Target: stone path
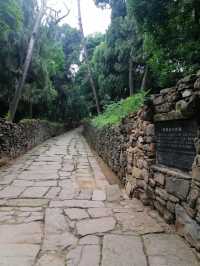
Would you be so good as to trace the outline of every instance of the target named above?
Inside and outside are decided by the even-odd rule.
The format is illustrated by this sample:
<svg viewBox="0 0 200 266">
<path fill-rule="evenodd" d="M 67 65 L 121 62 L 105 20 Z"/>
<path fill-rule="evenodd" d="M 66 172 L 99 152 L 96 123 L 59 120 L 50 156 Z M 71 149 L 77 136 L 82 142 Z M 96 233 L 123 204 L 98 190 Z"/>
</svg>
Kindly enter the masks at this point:
<svg viewBox="0 0 200 266">
<path fill-rule="evenodd" d="M 94 156 L 80 133 L 76 130 L 48 141 L 24 155 L 9 167 L 1 170 L 0 175 L 0 266 L 122 266 L 195 266 L 199 264 L 193 252 L 182 239 L 173 233 L 168 225 L 153 211 L 145 207 L 137 200 L 129 200 L 116 185 L 109 185 Z"/>
</svg>

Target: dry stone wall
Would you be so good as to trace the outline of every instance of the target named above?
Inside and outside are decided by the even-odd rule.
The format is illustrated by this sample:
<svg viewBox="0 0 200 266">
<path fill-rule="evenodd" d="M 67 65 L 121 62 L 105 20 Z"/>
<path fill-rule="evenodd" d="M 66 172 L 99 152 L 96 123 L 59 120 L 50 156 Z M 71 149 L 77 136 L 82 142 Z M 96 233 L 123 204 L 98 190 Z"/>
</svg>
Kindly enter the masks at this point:
<svg viewBox="0 0 200 266">
<path fill-rule="evenodd" d="M 161 90 L 159 94 L 153 95 L 151 99 L 146 102 L 144 107 L 136 114 L 132 114 L 122 121 L 120 125 L 113 127 L 108 127 L 101 129 L 94 128 L 90 125 L 85 125 L 85 134 L 93 147 L 98 153 L 109 165 L 118 176 L 123 183 L 129 195 L 139 198 L 146 205 L 150 205 L 158 211 L 165 219 L 169 223 L 174 223 L 179 234 L 185 237 L 189 243 L 200 252 L 200 132 L 199 128 L 200 124 L 200 71 L 197 74 L 188 76 L 178 82 L 174 87 Z"/>
<path fill-rule="evenodd" d="M 49 138 L 53 136 L 59 135 L 65 131 L 64 125 L 56 124 L 45 121 L 37 120 L 25 120 L 22 122 L 17 124 L 5 121 L 4 119 L 0 119 L 0 158 L 14 158 L 24 153 Z"/>
</svg>

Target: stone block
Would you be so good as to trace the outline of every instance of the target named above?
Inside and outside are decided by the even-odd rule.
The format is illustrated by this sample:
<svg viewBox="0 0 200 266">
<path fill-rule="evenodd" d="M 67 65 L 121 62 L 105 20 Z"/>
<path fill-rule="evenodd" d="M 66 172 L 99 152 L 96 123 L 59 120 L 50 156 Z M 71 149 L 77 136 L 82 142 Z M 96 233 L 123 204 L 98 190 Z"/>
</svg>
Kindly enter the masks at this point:
<svg viewBox="0 0 200 266">
<path fill-rule="evenodd" d="M 156 195 L 156 199 L 161 205 L 165 206 L 166 205 L 166 201 L 161 198 L 157 196 Z"/>
<path fill-rule="evenodd" d="M 187 89 L 182 92 L 182 97 L 184 98 L 188 97 L 192 95 L 192 90 Z"/>
<path fill-rule="evenodd" d="M 102 266 L 123 266 L 121 265 L 131 266 L 135 265 L 136 266 L 147 266 L 147 264 L 145 256 L 143 251 L 142 242 L 140 238 L 141 237 L 134 236 L 110 235 L 106 235 L 103 240 L 103 251 Z"/>
<path fill-rule="evenodd" d="M 159 185 L 164 186 L 165 182 L 165 176 L 161 173 L 155 173 L 154 176 L 155 181 L 159 184 Z"/>
<path fill-rule="evenodd" d="M 70 209 L 65 209 L 64 212 L 71 220 L 80 220 L 82 219 L 89 218 L 89 216 L 85 210 L 77 208 L 68 208 Z"/>
<path fill-rule="evenodd" d="M 164 210 L 165 210 L 164 206 L 159 203 L 160 202 L 154 201 L 154 207 L 157 209 L 159 213 L 163 215 L 164 214 Z"/>
<path fill-rule="evenodd" d="M 147 184 L 150 176 L 151 176 L 149 171 L 147 169 L 143 169 L 142 172 L 142 177 L 145 181 Z"/>
<path fill-rule="evenodd" d="M 145 250 L 148 257 L 149 262 L 148 266 L 198 266 L 199 264 L 197 259 L 191 248 L 178 236 L 174 234 L 149 234 L 143 237 L 144 241 Z"/>
<path fill-rule="evenodd" d="M 99 237 L 92 235 L 87 235 L 89 236 L 82 237 L 79 242 L 79 245 L 98 245 L 99 243 Z"/>
<path fill-rule="evenodd" d="M 191 208 L 195 208 L 196 206 L 197 200 L 200 194 L 199 190 L 196 188 L 192 188 L 190 191 L 188 202 L 189 207 Z"/>
<path fill-rule="evenodd" d="M 55 266 L 64 266 L 65 264 L 64 257 L 54 254 L 46 254 L 42 255 L 39 259 L 36 264 L 36 266 L 50 266 L 48 265 Z"/>
<path fill-rule="evenodd" d="M 153 104 L 155 105 L 159 105 L 163 103 L 164 103 L 164 99 L 163 95 L 156 95 L 155 97 L 154 95 Z"/>
<path fill-rule="evenodd" d="M 195 164 L 192 168 L 192 176 L 195 181 L 200 182 L 200 166 L 195 166 Z"/>
<path fill-rule="evenodd" d="M 105 201 L 106 199 L 106 195 L 104 191 L 102 190 L 94 190 L 93 193 L 92 200 L 95 201 Z"/>
<path fill-rule="evenodd" d="M 172 194 L 176 196 L 177 197 L 182 200 L 186 200 L 190 187 L 190 181 L 185 179 L 177 178 L 178 177 L 167 176 L 166 179 L 166 188 L 167 192 Z"/>
<path fill-rule="evenodd" d="M 153 189 L 156 185 L 156 183 L 154 179 L 150 178 L 149 180 L 149 184 Z"/>
<path fill-rule="evenodd" d="M 173 93 L 175 88 L 173 87 L 169 88 L 166 88 L 161 90 L 160 92 L 162 95 L 169 94 Z"/>
<path fill-rule="evenodd" d="M 180 200 L 178 200 L 180 199 L 172 195 L 168 194 L 168 197 L 171 202 L 175 203 L 179 203 Z"/>
<path fill-rule="evenodd" d="M 199 154 L 200 154 L 200 139 L 199 138 L 195 138 L 194 142 L 196 150 L 196 153 Z M 198 159 L 197 161 L 199 161 Z"/>
<path fill-rule="evenodd" d="M 200 89 L 200 78 L 199 78 L 195 81 L 194 85 L 194 89 L 198 89 L 196 90 Z"/>
<path fill-rule="evenodd" d="M 174 223 L 175 217 L 175 215 L 167 210 L 166 208 L 164 211 L 164 218 L 166 222 L 170 224 Z"/>
<path fill-rule="evenodd" d="M 155 125 L 153 124 L 149 124 L 145 129 L 145 134 L 148 136 L 154 136 L 155 134 Z"/>
<path fill-rule="evenodd" d="M 90 215 L 92 218 L 96 218 L 107 217 L 112 216 L 112 210 L 109 208 L 90 208 L 92 209 L 88 209 L 88 211 Z"/>
<path fill-rule="evenodd" d="M 178 233 L 182 236 L 184 236 L 189 243 L 199 251 L 200 251 L 200 225 L 193 219 L 187 214 L 185 210 L 181 205 L 177 204 L 176 207 L 175 214 L 176 212 L 176 229 Z"/>
<path fill-rule="evenodd" d="M 166 200 L 164 201 L 168 200 L 168 194 L 165 189 L 160 189 L 162 188 L 157 187 L 155 191 L 155 193 L 159 196 L 164 200 Z"/>
<path fill-rule="evenodd" d="M 196 74 L 197 77 L 200 77 L 200 70 L 198 70 Z"/>
<path fill-rule="evenodd" d="M 146 190 L 147 196 L 151 199 L 155 199 L 155 192 L 153 188 L 149 186 L 148 186 Z"/>
<path fill-rule="evenodd" d="M 99 266 L 100 264 L 100 256 L 101 258 L 100 246 L 96 245 L 84 245 L 82 249 L 81 259 L 80 263 L 77 264 L 80 266 L 88 266 L 90 265 L 95 266 Z M 75 265 L 73 264 L 66 264 L 69 265 Z"/>
<path fill-rule="evenodd" d="M 138 179 L 136 181 L 136 186 L 145 190 L 147 186 L 147 184 L 144 180 Z"/>
<path fill-rule="evenodd" d="M 169 103 L 163 103 L 163 104 L 155 106 L 155 109 L 156 113 L 167 113 L 171 111 L 172 109 L 172 105 Z"/>
<path fill-rule="evenodd" d="M 154 121 L 166 121 L 178 119 L 182 119 L 186 118 L 181 112 L 173 110 L 174 111 L 171 111 L 167 113 L 159 114 L 155 114 L 154 117 Z"/>
<path fill-rule="evenodd" d="M 179 80 L 177 84 L 179 84 L 183 83 L 184 84 L 185 83 L 186 84 L 190 83 L 189 84 L 195 81 L 197 76 L 194 74 L 190 74 L 192 75 L 189 75 Z"/>
<path fill-rule="evenodd" d="M 200 225 L 200 211 L 198 211 L 196 215 L 196 220 Z"/>
<path fill-rule="evenodd" d="M 142 170 L 138 168 L 134 167 L 133 166 L 132 175 L 132 176 L 139 179 L 142 178 Z"/>
<path fill-rule="evenodd" d="M 167 208 L 171 213 L 175 213 L 175 205 L 176 207 L 175 203 L 174 203 L 170 201 L 168 201 L 167 204 Z"/>
<path fill-rule="evenodd" d="M 186 203 L 182 203 L 182 205 L 184 208 L 186 212 L 191 218 L 195 218 L 197 211 L 198 210 L 189 207 Z"/>
<path fill-rule="evenodd" d="M 104 233 L 113 230 L 115 227 L 116 222 L 113 217 L 104 217 L 106 218 L 91 219 L 87 220 L 79 221 L 76 226 L 77 226 L 77 231 L 79 235 L 84 236 L 92 234 L 100 233 Z"/>
</svg>

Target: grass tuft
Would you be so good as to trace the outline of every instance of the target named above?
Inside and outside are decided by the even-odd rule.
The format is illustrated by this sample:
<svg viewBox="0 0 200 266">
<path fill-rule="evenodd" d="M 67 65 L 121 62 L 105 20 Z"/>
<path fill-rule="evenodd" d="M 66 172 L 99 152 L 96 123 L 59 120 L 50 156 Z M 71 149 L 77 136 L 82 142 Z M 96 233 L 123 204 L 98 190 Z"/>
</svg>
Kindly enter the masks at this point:
<svg viewBox="0 0 200 266">
<path fill-rule="evenodd" d="M 124 100 L 119 101 L 119 102 L 108 105 L 103 113 L 95 117 L 91 120 L 92 125 L 99 128 L 110 125 L 116 125 L 120 123 L 122 119 L 126 117 L 129 113 L 137 112 L 139 108 L 143 105 L 145 97 L 147 93 L 143 91 L 141 92 L 136 94 Z"/>
</svg>

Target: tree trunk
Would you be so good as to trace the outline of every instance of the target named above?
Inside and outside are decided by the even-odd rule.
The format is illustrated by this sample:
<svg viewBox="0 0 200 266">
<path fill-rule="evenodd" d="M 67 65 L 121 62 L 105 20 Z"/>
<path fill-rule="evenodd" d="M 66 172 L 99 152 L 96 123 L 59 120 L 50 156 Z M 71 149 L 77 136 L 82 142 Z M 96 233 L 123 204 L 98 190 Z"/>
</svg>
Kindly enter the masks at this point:
<svg viewBox="0 0 200 266">
<path fill-rule="evenodd" d="M 46 0 L 43 0 L 41 8 L 36 19 L 32 34 L 30 39 L 27 51 L 26 58 L 24 63 L 22 76 L 16 87 L 15 94 L 13 99 L 10 105 L 8 116 L 8 120 L 11 121 L 13 121 L 15 117 L 16 113 L 20 98 L 21 98 L 23 90 L 26 80 L 29 69 L 31 62 L 36 39 L 37 38 L 37 34 L 39 30 L 43 16 L 45 11 L 46 5 Z"/>
<path fill-rule="evenodd" d="M 29 116 L 32 120 L 33 114 L 33 104 L 31 100 L 30 99 L 29 106 Z"/>
<path fill-rule="evenodd" d="M 130 96 L 134 95 L 133 94 L 133 89 L 134 91 L 133 86 L 133 61 L 131 57 L 130 56 L 129 63 L 129 86 Z"/>
<path fill-rule="evenodd" d="M 145 90 L 146 89 L 148 74 L 148 70 L 149 70 L 147 65 L 146 64 L 145 69 L 144 76 L 143 77 L 141 86 L 141 90 Z"/>
<path fill-rule="evenodd" d="M 90 83 L 93 93 L 96 105 L 97 113 L 100 114 L 100 106 L 97 92 L 94 80 L 92 75 L 92 71 L 90 65 L 88 57 L 87 47 L 86 46 L 86 42 L 83 29 L 82 20 L 81 11 L 80 0 L 77 0 L 78 10 L 78 17 L 79 25 L 81 36 L 83 48 L 85 60 L 87 66 Z"/>
<path fill-rule="evenodd" d="M 200 13 L 200 5 L 198 0 L 193 0 L 193 4 L 192 2 L 193 6 L 194 16 L 194 21 L 197 26 L 199 26 L 200 22 L 200 15 L 199 17 Z"/>
</svg>

